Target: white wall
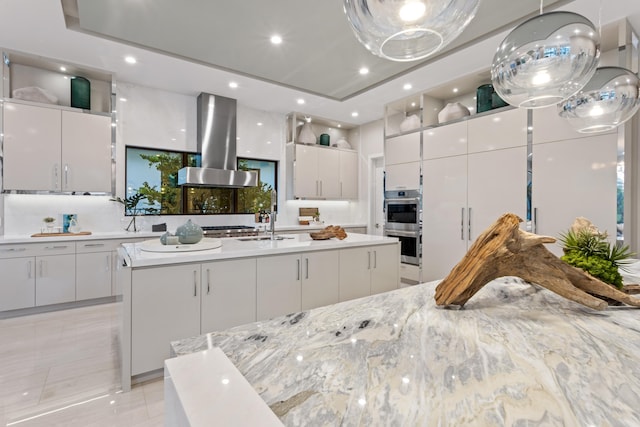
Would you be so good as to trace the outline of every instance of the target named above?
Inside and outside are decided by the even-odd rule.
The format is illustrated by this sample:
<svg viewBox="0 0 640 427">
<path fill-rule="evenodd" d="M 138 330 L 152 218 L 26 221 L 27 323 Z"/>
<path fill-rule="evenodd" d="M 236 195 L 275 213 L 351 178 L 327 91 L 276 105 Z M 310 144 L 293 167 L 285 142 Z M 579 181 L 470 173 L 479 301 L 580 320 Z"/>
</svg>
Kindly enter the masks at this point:
<svg viewBox="0 0 640 427">
<path fill-rule="evenodd" d="M 196 152 L 196 95 L 187 95 L 125 83 L 118 83 L 116 91 L 116 194 L 122 197 L 125 193 L 125 145 Z M 77 213 L 81 229 L 96 232 L 120 231 L 123 206 L 103 196 L 34 195 L 10 194 L 3 196 L 4 208 L 4 236 L 31 234 L 40 231 L 43 217 L 48 216 L 60 217 L 63 213 Z M 237 154 L 241 157 L 275 160 L 285 160 L 285 119 L 284 115 L 238 105 L 237 132 Z M 366 223 L 366 211 L 361 209 L 367 203 L 340 201 L 285 201 L 286 162 L 280 161 L 279 166 L 279 212 L 277 225 L 297 225 L 298 207 L 318 207 L 324 223 L 341 224 Z M 166 222 L 170 231 L 190 218 L 199 225 L 254 225 L 254 215 L 208 215 L 204 216 L 163 216 L 147 217 L 147 228 L 152 223 Z M 360 185 L 362 190 L 364 164 L 360 158 Z M 366 197 L 366 192 L 360 191 L 360 197 Z M 352 144 L 356 147 L 362 142 L 357 141 Z"/>
</svg>

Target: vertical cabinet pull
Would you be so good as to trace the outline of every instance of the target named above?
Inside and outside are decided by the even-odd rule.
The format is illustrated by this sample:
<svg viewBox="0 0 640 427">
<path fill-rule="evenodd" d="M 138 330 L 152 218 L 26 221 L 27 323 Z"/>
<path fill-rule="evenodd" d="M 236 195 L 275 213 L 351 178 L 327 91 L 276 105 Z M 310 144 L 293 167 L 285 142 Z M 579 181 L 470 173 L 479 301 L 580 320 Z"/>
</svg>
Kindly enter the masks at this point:
<svg viewBox="0 0 640 427">
<path fill-rule="evenodd" d="M 53 186 L 54 190 L 57 190 L 58 188 L 59 177 L 58 174 L 58 163 L 54 164 L 54 171 L 53 182 Z"/>
<path fill-rule="evenodd" d="M 463 206 L 461 209 L 461 217 L 460 228 L 460 232 L 461 240 L 464 240 L 464 213 L 465 209 Z"/>
<path fill-rule="evenodd" d="M 69 184 L 68 183 L 68 179 L 69 169 L 68 164 L 65 164 L 64 169 L 64 189 L 68 189 Z"/>
<path fill-rule="evenodd" d="M 469 241 L 471 241 L 471 214 L 472 210 L 470 206 L 468 209 L 468 236 L 467 236 Z"/>
<path fill-rule="evenodd" d="M 316 180 L 316 196 L 317 196 L 321 195 L 319 193 L 319 182 L 320 181 Z"/>
<path fill-rule="evenodd" d="M 197 295 L 197 273 L 194 269 L 193 273 L 194 283 L 194 297 L 198 296 Z"/>
<path fill-rule="evenodd" d="M 28 279 L 31 279 L 32 277 L 32 262 L 33 261 L 29 260 L 27 265 L 28 269 Z"/>
<path fill-rule="evenodd" d="M 295 280 L 300 280 L 301 275 L 300 271 L 301 265 L 299 258 L 297 261 L 297 269 L 296 267 L 297 273 L 297 279 Z"/>
<path fill-rule="evenodd" d="M 320 190 L 319 195 L 322 196 L 323 192 L 322 184 L 322 180 L 319 181 L 320 185 Z"/>
<path fill-rule="evenodd" d="M 367 269 L 370 270 L 371 268 L 371 253 L 372 252 L 368 251 L 368 265 Z"/>
<path fill-rule="evenodd" d="M 537 234 L 538 213 L 538 210 L 539 209 L 535 208 L 533 210 L 533 228 L 532 232 L 535 234 Z"/>
<path fill-rule="evenodd" d="M 110 271 L 111 269 L 111 255 L 109 254 L 106 255 L 106 260 L 105 271 Z"/>
<path fill-rule="evenodd" d="M 43 268 L 44 260 L 40 260 L 39 265 L 39 275 L 41 278 L 44 277 L 43 274 Z"/>
<path fill-rule="evenodd" d="M 306 266 L 306 274 L 305 278 L 308 279 L 309 277 L 309 259 L 307 258 L 305 258 Z"/>
<path fill-rule="evenodd" d="M 377 267 L 377 251 L 375 250 L 373 251 L 374 257 L 374 264 L 373 268 L 376 269 Z"/>
<path fill-rule="evenodd" d="M 210 269 L 208 269 L 206 270 L 207 276 L 207 294 L 210 294 Z"/>
</svg>

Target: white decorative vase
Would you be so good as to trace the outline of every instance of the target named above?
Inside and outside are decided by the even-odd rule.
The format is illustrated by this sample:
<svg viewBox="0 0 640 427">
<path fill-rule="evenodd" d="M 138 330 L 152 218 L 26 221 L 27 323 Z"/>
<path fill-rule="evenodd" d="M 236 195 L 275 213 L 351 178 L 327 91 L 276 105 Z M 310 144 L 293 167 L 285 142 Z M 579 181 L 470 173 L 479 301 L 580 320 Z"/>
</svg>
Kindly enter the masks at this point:
<svg viewBox="0 0 640 427">
<path fill-rule="evenodd" d="M 316 144 L 317 138 L 313 131 L 311 123 L 307 122 L 303 124 L 303 125 L 299 133 L 297 142 L 307 144 Z"/>
<path fill-rule="evenodd" d="M 444 123 L 453 120 L 459 119 L 465 116 L 469 116 L 470 112 L 465 106 L 457 102 L 455 103 L 449 103 L 439 112 L 438 117 L 438 123 Z"/>
</svg>

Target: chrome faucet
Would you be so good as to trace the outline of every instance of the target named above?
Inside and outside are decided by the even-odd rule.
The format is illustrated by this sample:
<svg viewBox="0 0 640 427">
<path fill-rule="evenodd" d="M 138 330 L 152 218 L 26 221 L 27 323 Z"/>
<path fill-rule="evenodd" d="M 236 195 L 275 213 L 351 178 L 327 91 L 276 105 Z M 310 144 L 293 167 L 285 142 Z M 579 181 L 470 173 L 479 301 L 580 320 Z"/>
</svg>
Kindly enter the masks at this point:
<svg viewBox="0 0 640 427">
<path fill-rule="evenodd" d="M 270 230 L 270 234 L 271 240 L 276 240 L 275 233 L 275 225 L 277 210 L 277 194 L 275 189 L 271 190 L 270 212 L 269 216 Z"/>
</svg>

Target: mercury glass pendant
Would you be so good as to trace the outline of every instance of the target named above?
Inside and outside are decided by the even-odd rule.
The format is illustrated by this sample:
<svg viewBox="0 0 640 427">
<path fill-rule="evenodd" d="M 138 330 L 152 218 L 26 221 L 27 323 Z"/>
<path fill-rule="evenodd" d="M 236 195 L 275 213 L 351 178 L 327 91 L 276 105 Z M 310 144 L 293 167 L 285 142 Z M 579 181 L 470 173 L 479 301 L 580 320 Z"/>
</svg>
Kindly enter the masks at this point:
<svg viewBox="0 0 640 427">
<path fill-rule="evenodd" d="M 618 67 L 602 67 L 597 69 L 594 75 L 584 88 L 577 93 L 558 105 L 558 112 L 560 116 L 568 120 L 573 128 L 582 133 L 596 133 L 610 130 L 630 119 L 638 110 L 640 106 L 640 80 L 636 74 L 624 68 Z"/>
<path fill-rule="evenodd" d="M 514 106 L 524 108 L 536 108 L 549 106 L 561 102 L 582 89 L 594 74 L 598 64 L 600 53 L 600 35 L 590 20 L 581 15 L 570 12 L 559 11 L 541 14 L 524 22 L 515 28 L 498 47 L 491 66 L 491 77 L 495 90 L 505 101 Z"/>
<path fill-rule="evenodd" d="M 476 14 L 480 0 L 343 0 L 345 13 L 357 39 L 372 53 L 386 59 L 403 62 L 419 60 L 435 54 L 461 34 Z"/>
</svg>

